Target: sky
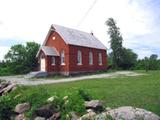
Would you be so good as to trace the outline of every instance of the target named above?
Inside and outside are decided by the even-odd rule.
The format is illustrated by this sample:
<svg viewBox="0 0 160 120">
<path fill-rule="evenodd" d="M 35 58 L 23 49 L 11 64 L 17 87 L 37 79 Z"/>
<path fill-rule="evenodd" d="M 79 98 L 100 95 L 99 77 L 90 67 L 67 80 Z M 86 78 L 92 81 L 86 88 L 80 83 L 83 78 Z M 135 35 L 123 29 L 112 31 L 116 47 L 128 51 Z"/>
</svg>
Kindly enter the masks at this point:
<svg viewBox="0 0 160 120">
<path fill-rule="evenodd" d="M 2 60 L 4 56 L 12 45 L 19 44 L 24 44 L 28 41 L 33 41 L 42 44 L 52 23 L 55 24 L 67 27 L 76 29 L 87 32 L 93 32 L 96 37 L 107 47 L 108 51 L 110 51 L 109 38 L 107 34 L 107 27 L 105 24 L 106 20 L 111 17 L 115 19 L 124 39 L 123 43 L 124 47 L 132 49 L 136 53 L 138 54 L 138 58 L 143 58 L 152 54 L 157 54 L 160 58 L 160 4 L 160 0 L 95 0 L 77 0 L 0 0 L 0 60 Z M 95 1 L 95 3 L 93 7 L 83 20 L 83 17 Z"/>
</svg>

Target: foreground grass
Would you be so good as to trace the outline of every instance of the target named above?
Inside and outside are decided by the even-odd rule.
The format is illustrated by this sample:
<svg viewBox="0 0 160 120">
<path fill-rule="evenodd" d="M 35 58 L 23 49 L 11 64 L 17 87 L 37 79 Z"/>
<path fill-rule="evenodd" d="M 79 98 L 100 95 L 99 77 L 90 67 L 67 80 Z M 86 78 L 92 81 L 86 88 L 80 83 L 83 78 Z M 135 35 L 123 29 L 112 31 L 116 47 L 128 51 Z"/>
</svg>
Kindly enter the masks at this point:
<svg viewBox="0 0 160 120">
<path fill-rule="evenodd" d="M 92 95 L 94 99 L 101 99 L 105 101 L 105 105 L 110 107 L 113 108 L 121 106 L 132 106 L 146 109 L 160 115 L 160 71 L 149 71 L 146 75 L 142 76 L 128 77 L 110 78 L 96 79 L 91 80 L 79 81 L 68 83 L 53 84 L 47 85 L 43 85 L 27 87 L 20 87 L 14 92 L 11 94 L 14 95 L 20 94 L 26 97 L 27 96 L 32 95 L 35 91 L 44 92 L 46 98 L 50 97 L 51 96 L 56 93 L 60 94 L 60 95 L 64 96 L 75 91 L 79 89 L 83 89 L 87 91 Z M 42 96 L 34 96 L 35 98 L 37 97 L 37 100 L 42 98 L 40 97 Z"/>
</svg>

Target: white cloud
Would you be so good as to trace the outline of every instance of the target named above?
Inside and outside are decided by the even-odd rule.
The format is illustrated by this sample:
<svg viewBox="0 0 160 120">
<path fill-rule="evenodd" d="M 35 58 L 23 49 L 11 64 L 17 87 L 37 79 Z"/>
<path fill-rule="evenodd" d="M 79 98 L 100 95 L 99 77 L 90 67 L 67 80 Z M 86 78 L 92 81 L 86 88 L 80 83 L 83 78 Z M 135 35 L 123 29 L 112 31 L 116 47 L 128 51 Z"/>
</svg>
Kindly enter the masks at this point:
<svg viewBox="0 0 160 120">
<path fill-rule="evenodd" d="M 140 48 L 134 51 L 140 54 L 139 55 L 138 58 L 141 59 L 147 56 L 148 57 L 153 54 L 155 54 L 153 51 L 146 48 Z"/>
<path fill-rule="evenodd" d="M 0 46 L 0 60 L 3 60 L 5 54 L 8 52 L 9 48 L 10 47 L 6 47 Z"/>
</svg>

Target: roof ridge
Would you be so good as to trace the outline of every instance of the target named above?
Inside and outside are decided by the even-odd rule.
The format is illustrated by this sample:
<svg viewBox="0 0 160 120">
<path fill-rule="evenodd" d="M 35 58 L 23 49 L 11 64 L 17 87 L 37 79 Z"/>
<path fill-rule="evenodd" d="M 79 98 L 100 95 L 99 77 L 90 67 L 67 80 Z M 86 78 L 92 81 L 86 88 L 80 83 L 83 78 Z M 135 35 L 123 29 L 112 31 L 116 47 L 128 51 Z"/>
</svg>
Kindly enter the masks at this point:
<svg viewBox="0 0 160 120">
<path fill-rule="evenodd" d="M 75 30 L 81 32 L 88 34 L 92 35 L 91 34 L 91 33 L 84 31 L 74 28 L 64 26 L 55 24 L 52 24 L 52 27 L 57 26 L 63 27 L 63 28 Z M 55 29 L 56 29 L 56 28 L 55 27 Z M 94 36 L 94 35 L 93 34 L 93 36 Z"/>
</svg>

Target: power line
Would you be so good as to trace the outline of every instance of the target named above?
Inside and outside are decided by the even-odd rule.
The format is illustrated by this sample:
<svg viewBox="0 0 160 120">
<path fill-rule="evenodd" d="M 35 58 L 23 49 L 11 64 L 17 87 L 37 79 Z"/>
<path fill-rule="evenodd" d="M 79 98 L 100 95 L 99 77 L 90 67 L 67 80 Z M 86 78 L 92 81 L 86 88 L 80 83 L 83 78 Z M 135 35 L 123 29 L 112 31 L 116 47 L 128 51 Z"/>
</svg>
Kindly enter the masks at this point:
<svg viewBox="0 0 160 120">
<path fill-rule="evenodd" d="M 95 0 L 91 6 L 89 8 L 82 18 L 78 23 L 76 27 L 79 27 L 87 16 L 94 6 L 97 2 L 99 0 Z"/>
</svg>

